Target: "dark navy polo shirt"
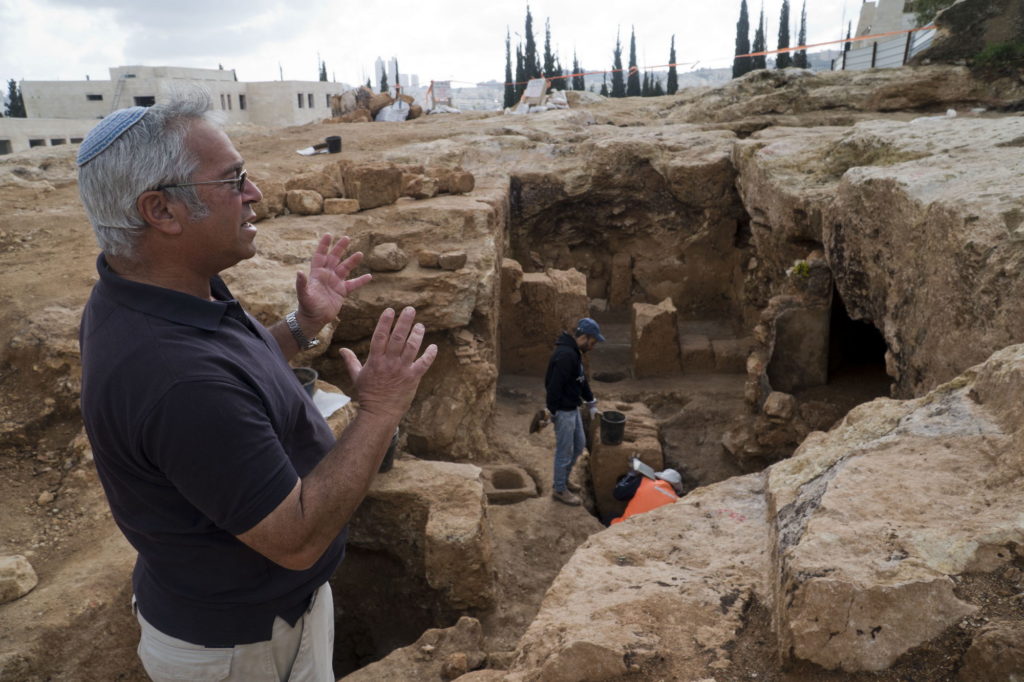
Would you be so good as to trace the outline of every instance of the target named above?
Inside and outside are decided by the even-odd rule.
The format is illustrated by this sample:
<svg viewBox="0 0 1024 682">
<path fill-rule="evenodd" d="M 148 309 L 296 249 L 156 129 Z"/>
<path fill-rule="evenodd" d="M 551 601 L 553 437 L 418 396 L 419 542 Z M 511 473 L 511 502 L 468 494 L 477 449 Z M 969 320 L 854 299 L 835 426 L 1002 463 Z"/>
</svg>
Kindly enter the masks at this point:
<svg viewBox="0 0 1024 682">
<path fill-rule="evenodd" d="M 296 572 L 279 566 L 238 540 L 236 536 L 254 527 L 283 501 L 300 478 L 308 474 L 335 443 L 331 430 L 294 375 L 269 331 L 245 313 L 218 277 L 210 281 L 215 301 L 124 279 L 110 270 L 102 254 L 97 263 L 100 277 L 84 310 L 80 332 L 83 371 L 81 406 L 97 469 L 116 522 L 139 554 L 132 582 L 139 608 L 149 622 L 164 633 L 195 644 L 222 647 L 270 639 L 275 615 L 294 623 L 307 606 L 310 595 L 331 576 L 344 556 L 345 530 L 310 569 Z"/>
</svg>

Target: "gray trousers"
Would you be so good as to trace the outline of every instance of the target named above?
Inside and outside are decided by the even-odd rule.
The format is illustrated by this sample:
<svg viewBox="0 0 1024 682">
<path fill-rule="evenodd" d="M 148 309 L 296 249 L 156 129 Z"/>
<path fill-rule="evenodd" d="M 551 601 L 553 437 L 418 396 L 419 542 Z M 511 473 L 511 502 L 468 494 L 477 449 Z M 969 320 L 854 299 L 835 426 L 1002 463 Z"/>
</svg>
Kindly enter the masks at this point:
<svg viewBox="0 0 1024 682">
<path fill-rule="evenodd" d="M 138 608 L 134 609 L 141 631 L 138 654 L 148 675 L 156 682 L 189 680 L 199 682 L 215 681 L 278 682 L 335 682 L 332 665 L 334 633 L 333 599 L 329 583 L 325 583 L 314 594 L 308 609 L 293 627 L 279 617 L 275 619 L 271 640 L 227 648 L 213 648 L 189 643 L 162 633 L 145 620 Z"/>
</svg>

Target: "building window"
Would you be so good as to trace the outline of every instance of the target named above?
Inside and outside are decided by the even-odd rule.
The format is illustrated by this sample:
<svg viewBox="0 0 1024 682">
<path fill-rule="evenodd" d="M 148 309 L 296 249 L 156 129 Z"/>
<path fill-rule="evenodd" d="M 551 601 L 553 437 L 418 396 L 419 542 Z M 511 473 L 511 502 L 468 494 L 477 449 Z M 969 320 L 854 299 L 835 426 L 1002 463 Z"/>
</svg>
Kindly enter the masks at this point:
<svg viewBox="0 0 1024 682">
<path fill-rule="evenodd" d="M 84 139 L 81 137 L 71 137 L 70 139 L 70 143 L 75 144 L 81 143 Z"/>
<path fill-rule="evenodd" d="M 246 95 L 242 94 L 238 95 L 239 106 L 240 110 L 246 110 Z"/>
<path fill-rule="evenodd" d="M 155 105 L 155 96 L 135 96 L 134 101 L 135 105 L 138 106 L 149 107 Z"/>
<path fill-rule="evenodd" d="M 103 94 L 86 94 L 87 101 L 103 101 Z"/>
<path fill-rule="evenodd" d="M 226 94 L 227 100 L 227 106 L 228 110 L 232 110 L 232 103 L 231 94 Z"/>
<path fill-rule="evenodd" d="M 325 106 L 330 109 L 331 103 L 331 95 L 326 93 L 325 98 Z"/>
<path fill-rule="evenodd" d="M 314 107 L 314 103 L 313 94 L 309 93 L 307 97 L 308 97 L 308 105 L 309 109 Z"/>
<path fill-rule="evenodd" d="M 298 108 L 301 108 L 300 109 L 304 107 L 304 98 L 302 93 L 297 94 Z"/>
<path fill-rule="evenodd" d="M 12 153 L 12 145 L 10 140 L 0 140 L 0 155 L 3 155 Z"/>
<path fill-rule="evenodd" d="M 50 141 L 51 146 L 54 146 L 66 144 L 66 140 L 62 138 L 51 138 Z"/>
<path fill-rule="evenodd" d="M 29 139 L 29 147 L 38 147 L 46 145 L 46 139 Z"/>
<path fill-rule="evenodd" d="M 222 110 L 226 109 L 225 102 L 225 96 L 222 92 L 222 94 L 220 94 L 220 105 Z"/>
</svg>

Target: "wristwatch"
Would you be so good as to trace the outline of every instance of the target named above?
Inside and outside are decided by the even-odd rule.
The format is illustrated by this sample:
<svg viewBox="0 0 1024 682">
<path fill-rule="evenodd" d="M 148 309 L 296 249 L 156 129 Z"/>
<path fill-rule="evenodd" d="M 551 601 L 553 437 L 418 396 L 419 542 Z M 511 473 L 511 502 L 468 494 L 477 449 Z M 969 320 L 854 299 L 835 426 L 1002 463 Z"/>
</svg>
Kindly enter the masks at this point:
<svg viewBox="0 0 1024 682">
<path fill-rule="evenodd" d="M 305 336 L 296 318 L 296 311 L 292 311 L 286 316 L 285 320 L 288 327 L 300 350 L 304 351 L 315 347 L 320 344 L 320 340 L 316 338 L 310 339 Z"/>
</svg>

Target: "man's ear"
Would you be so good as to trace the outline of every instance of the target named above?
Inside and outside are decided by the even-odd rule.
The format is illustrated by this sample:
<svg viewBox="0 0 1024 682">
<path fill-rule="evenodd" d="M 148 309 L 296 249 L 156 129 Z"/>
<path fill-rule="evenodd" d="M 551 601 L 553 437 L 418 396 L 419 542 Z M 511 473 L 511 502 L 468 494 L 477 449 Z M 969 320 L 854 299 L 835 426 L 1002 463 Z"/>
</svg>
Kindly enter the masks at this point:
<svg viewBox="0 0 1024 682">
<path fill-rule="evenodd" d="M 142 193 L 137 200 L 136 208 L 143 219 L 150 226 L 167 235 L 176 235 L 181 233 L 182 227 L 176 216 L 178 207 L 171 206 L 166 194 L 162 191 L 154 190 Z"/>
</svg>

